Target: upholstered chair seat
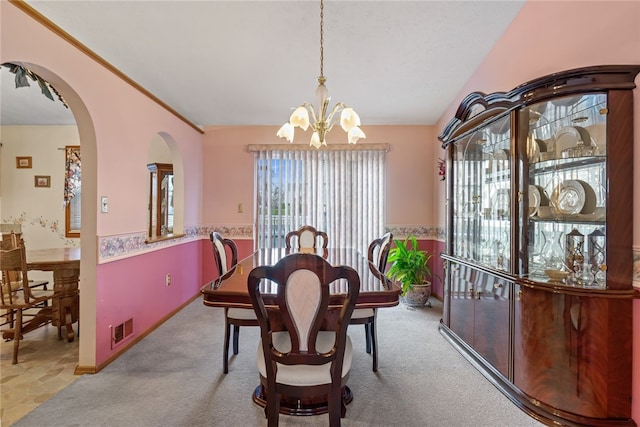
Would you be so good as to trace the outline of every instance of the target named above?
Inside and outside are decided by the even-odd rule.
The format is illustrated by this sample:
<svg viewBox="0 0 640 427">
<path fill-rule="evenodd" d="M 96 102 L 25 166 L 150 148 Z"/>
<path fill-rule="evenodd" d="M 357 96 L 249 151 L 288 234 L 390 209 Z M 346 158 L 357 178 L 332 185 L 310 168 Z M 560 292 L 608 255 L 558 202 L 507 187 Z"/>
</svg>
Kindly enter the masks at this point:
<svg viewBox="0 0 640 427">
<path fill-rule="evenodd" d="M 353 319 L 357 318 L 370 317 L 374 316 L 374 309 L 370 308 L 365 308 L 361 309 L 355 309 L 353 313 L 352 318 Z"/>
<path fill-rule="evenodd" d="M 242 320 L 252 320 L 256 321 L 256 327 L 257 323 L 255 312 L 251 309 L 233 308 L 228 308 L 227 312 L 226 314 L 228 318 Z"/>
<path fill-rule="evenodd" d="M 312 386 L 332 383 L 330 369 L 331 365 L 330 361 L 321 365 L 287 365 L 276 363 L 277 367 L 276 382 L 296 386 Z M 335 338 L 335 332 L 331 331 L 320 331 L 316 341 L 316 347 L 319 352 L 327 352 L 334 346 Z M 273 344 L 276 349 L 283 353 L 287 353 L 292 350 L 289 332 L 273 332 Z M 350 372 L 353 354 L 353 346 L 349 337 L 347 335 L 341 376 L 344 380 Z M 261 376 L 266 378 L 267 373 L 261 341 L 258 346 L 257 359 L 258 369 Z"/>
</svg>

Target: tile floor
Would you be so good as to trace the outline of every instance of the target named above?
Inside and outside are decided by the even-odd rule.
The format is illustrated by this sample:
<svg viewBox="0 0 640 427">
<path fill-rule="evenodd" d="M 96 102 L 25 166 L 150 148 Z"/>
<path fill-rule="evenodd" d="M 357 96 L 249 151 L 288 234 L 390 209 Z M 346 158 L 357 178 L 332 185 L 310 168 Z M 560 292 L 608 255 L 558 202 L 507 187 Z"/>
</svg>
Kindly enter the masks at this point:
<svg viewBox="0 0 640 427">
<path fill-rule="evenodd" d="M 19 419 L 74 381 L 78 376 L 74 375 L 74 371 L 78 363 L 78 348 L 79 337 L 69 344 L 66 339 L 58 340 L 56 326 L 46 325 L 25 335 L 20 344 L 18 364 L 12 365 L 13 340 L 6 342 L 0 338 L 0 426 L 9 427 Z"/>
</svg>

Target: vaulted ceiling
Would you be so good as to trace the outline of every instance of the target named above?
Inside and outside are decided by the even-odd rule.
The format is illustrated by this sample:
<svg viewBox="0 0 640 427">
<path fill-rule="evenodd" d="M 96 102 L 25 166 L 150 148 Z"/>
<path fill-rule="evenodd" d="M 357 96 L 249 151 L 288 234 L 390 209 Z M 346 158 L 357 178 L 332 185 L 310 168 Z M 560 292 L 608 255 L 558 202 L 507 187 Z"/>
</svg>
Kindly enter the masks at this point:
<svg viewBox="0 0 640 427">
<path fill-rule="evenodd" d="M 316 79 L 320 72 L 320 1 L 155 1 L 139 0 L 117 1 L 27 1 L 28 4 L 196 125 L 278 125 L 287 121 L 292 108 L 306 101 L 315 102 Z M 324 73 L 333 102 L 341 101 L 358 111 L 365 129 L 367 124 L 434 124 L 460 93 L 462 88 L 522 7 L 524 0 L 487 1 L 368 1 L 326 0 L 324 7 Z M 2 67 L 0 86 L 1 104 L 0 121 L 3 125 L 66 124 L 74 122 L 71 112 L 42 96 L 37 87 L 15 89 L 10 72 Z"/>
</svg>

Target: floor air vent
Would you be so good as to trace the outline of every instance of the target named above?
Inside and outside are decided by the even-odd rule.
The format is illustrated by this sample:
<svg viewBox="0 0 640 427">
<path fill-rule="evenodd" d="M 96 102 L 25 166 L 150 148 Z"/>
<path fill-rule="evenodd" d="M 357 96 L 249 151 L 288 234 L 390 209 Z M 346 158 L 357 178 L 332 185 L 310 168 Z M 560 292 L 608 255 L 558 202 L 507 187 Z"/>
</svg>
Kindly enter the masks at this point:
<svg viewBox="0 0 640 427">
<path fill-rule="evenodd" d="M 129 319 L 123 323 L 112 327 L 112 348 L 113 348 L 120 344 L 124 340 L 131 336 L 133 331 L 133 319 Z"/>
</svg>

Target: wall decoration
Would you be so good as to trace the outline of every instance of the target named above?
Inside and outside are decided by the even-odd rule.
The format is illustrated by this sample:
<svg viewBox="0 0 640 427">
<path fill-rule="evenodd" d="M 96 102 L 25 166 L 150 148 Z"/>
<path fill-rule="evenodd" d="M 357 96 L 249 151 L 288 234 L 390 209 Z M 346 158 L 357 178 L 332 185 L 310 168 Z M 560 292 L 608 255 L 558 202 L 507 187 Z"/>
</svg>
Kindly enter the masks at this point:
<svg viewBox="0 0 640 427">
<path fill-rule="evenodd" d="M 69 108 L 65 100 L 52 85 L 37 74 L 21 65 L 10 63 L 2 63 L 0 67 L 7 67 L 11 73 L 15 74 L 15 82 L 16 88 L 25 87 L 30 87 L 29 79 L 38 83 L 42 94 L 54 102 L 52 91 L 56 95 L 65 108 Z"/>
<path fill-rule="evenodd" d="M 16 157 L 16 168 L 32 168 L 32 157 L 28 156 L 29 157 Z"/>
<path fill-rule="evenodd" d="M 36 175 L 35 178 L 35 187 L 50 187 L 50 176 L 40 176 Z"/>
<path fill-rule="evenodd" d="M 42 229 L 47 230 L 57 236 L 61 240 L 63 246 L 69 246 L 73 247 L 78 245 L 80 243 L 75 239 L 70 239 L 65 237 L 64 232 L 64 227 L 61 227 L 59 221 L 54 219 L 49 219 L 42 216 L 33 217 L 27 214 L 27 212 L 23 211 L 16 217 L 11 216 L 2 218 L 0 221 L 3 224 L 8 224 L 21 227 L 23 233 L 30 234 L 35 230 Z"/>
</svg>

